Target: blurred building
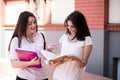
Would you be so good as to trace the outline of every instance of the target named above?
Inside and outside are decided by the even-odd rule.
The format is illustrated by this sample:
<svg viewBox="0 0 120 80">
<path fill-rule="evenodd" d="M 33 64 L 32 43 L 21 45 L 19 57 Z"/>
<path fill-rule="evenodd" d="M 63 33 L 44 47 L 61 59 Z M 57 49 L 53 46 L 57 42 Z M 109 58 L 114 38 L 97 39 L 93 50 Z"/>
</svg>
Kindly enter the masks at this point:
<svg viewBox="0 0 120 80">
<path fill-rule="evenodd" d="M 8 58 L 8 52 L 7 50 L 9 42 L 10 39 L 14 29 L 19 15 L 21 11 L 27 10 L 33 12 L 36 16 L 38 21 L 39 27 L 39 31 L 42 31 L 45 35 L 47 43 L 58 43 L 58 40 L 61 35 L 65 32 L 65 29 L 63 25 L 64 21 L 64 20 L 68 14 L 75 10 L 82 12 L 85 16 L 87 20 L 92 36 L 94 45 L 94 48 L 90 57 L 89 62 L 87 68 L 87 72 L 89 72 L 101 75 L 108 77 L 113 78 L 116 80 L 120 80 L 120 42 L 119 44 L 120 38 L 120 12 L 120 8 L 119 10 L 120 4 L 120 0 L 0 0 L 0 57 L 3 58 Z"/>
</svg>

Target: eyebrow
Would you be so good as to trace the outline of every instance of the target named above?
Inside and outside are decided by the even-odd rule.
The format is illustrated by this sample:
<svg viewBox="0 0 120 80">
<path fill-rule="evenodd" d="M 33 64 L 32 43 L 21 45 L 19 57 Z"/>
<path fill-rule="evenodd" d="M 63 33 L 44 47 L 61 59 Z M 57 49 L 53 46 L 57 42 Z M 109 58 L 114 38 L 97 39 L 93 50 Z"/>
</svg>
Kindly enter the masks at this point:
<svg viewBox="0 0 120 80">
<path fill-rule="evenodd" d="M 66 25 L 73 28 L 75 28 L 75 26 L 73 25 Z"/>
</svg>

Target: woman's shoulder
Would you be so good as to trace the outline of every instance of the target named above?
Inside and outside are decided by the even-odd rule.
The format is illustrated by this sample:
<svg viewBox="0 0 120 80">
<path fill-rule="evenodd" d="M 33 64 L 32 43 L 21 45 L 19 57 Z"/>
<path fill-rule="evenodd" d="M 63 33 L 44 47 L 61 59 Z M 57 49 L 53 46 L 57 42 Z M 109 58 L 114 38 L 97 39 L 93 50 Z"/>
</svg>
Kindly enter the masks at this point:
<svg viewBox="0 0 120 80">
<path fill-rule="evenodd" d="M 62 34 L 59 40 L 61 42 L 66 39 L 68 35 L 66 34 Z"/>
<path fill-rule="evenodd" d="M 15 37 L 11 40 L 14 41 L 18 41 L 18 37 Z"/>
<path fill-rule="evenodd" d="M 65 34 L 62 34 L 60 38 L 61 39 L 65 38 L 69 35 Z"/>
<path fill-rule="evenodd" d="M 61 38 L 62 37 L 67 37 L 69 35 L 65 34 L 62 34 Z"/>
<path fill-rule="evenodd" d="M 86 36 L 85 39 L 92 39 L 92 37 L 90 36 Z"/>
<path fill-rule="evenodd" d="M 18 37 L 14 37 L 11 41 L 11 43 L 13 43 L 17 44 L 18 42 Z"/>
<path fill-rule="evenodd" d="M 86 36 L 85 39 L 86 44 L 89 45 L 93 44 L 92 37 L 90 36 Z"/>
</svg>

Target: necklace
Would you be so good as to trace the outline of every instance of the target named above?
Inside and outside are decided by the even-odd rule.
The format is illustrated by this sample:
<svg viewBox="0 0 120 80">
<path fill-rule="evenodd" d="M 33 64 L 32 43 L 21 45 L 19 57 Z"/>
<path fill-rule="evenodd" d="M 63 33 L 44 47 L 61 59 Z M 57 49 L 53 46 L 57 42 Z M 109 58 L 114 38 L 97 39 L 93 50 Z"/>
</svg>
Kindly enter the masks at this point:
<svg viewBox="0 0 120 80">
<path fill-rule="evenodd" d="M 75 37 L 74 40 L 72 36 L 68 36 L 68 42 L 73 43 L 78 41 Z"/>
<path fill-rule="evenodd" d="M 33 43 L 34 42 L 33 37 L 34 36 L 30 36 L 28 37 L 27 38 L 28 42 Z"/>
</svg>

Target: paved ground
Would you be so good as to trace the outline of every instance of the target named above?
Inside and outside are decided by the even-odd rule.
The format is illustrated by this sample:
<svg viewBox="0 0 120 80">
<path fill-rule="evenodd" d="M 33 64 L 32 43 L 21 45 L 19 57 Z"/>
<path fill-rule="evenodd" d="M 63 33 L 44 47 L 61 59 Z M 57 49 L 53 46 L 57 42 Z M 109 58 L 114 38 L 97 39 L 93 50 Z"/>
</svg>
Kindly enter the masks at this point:
<svg viewBox="0 0 120 80">
<path fill-rule="evenodd" d="M 0 80 L 15 80 L 16 73 L 16 69 L 13 69 L 10 64 L 9 60 L 5 59 L 1 59 L 0 57 Z M 109 78 L 108 78 L 98 75 L 86 72 L 84 76 L 85 79 L 83 80 L 113 80 Z M 50 78 L 51 78 L 51 75 L 54 69 L 51 67 L 48 68 L 48 73 L 50 74 L 49 77 Z M 48 79 L 50 80 L 52 79 Z M 50 69 L 49 70 L 49 68 L 50 68 Z"/>
</svg>

